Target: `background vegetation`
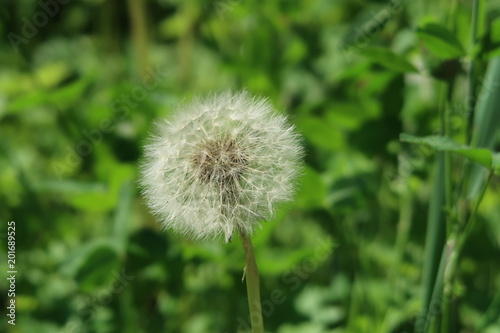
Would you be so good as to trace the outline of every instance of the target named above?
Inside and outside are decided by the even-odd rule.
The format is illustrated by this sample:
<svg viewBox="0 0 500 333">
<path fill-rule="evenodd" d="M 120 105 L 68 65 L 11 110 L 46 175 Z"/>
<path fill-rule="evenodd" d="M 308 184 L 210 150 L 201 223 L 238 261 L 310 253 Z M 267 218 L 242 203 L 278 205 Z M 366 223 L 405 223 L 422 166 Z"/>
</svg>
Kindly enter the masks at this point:
<svg viewBox="0 0 500 333">
<path fill-rule="evenodd" d="M 17 249 L 16 326 L 9 326 L 2 310 L 0 330 L 12 332 L 245 332 L 248 328 L 248 312 L 242 275 L 244 253 L 238 238 L 231 243 L 192 242 L 160 228 L 144 204 L 137 186 L 137 163 L 154 118 L 166 116 L 178 102 L 211 91 L 246 88 L 253 94 L 266 96 L 291 119 L 303 135 L 308 154 L 297 200 L 281 209 L 275 221 L 266 222 L 253 239 L 260 272 L 265 325 L 268 332 L 500 332 L 500 216 L 498 172 L 487 182 L 487 167 L 493 170 L 500 160 L 487 149 L 498 150 L 500 115 L 500 2 L 492 0 L 469 1 L 401 0 L 386 1 L 312 0 L 293 1 L 231 0 L 210 1 L 196 0 L 88 0 L 2 1 L 0 56 L 0 220 L 2 224 L 1 262 L 5 263 L 7 221 L 15 220 Z M 2 309 L 7 305 L 7 279 L 0 279 Z M 419 136 L 435 135 L 425 140 L 407 136 L 400 141 L 401 132 Z M 463 148 L 456 143 L 485 149 Z"/>
</svg>

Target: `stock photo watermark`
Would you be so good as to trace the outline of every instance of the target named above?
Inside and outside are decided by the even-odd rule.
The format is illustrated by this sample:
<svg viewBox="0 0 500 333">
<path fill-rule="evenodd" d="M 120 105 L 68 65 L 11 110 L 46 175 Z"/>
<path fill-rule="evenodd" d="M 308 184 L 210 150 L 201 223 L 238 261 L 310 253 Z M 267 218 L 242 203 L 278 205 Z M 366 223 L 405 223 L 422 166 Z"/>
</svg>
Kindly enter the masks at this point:
<svg viewBox="0 0 500 333">
<path fill-rule="evenodd" d="M 38 34 L 39 30 L 45 26 L 49 21 L 49 19 L 55 17 L 59 12 L 62 5 L 65 5 L 72 0 L 47 0 L 45 1 L 41 0 L 37 2 L 40 9 L 33 14 L 31 18 L 24 16 L 21 19 L 22 25 L 20 33 L 10 32 L 7 35 L 8 40 L 16 53 L 20 52 L 18 47 L 22 44 L 26 44 Z"/>
<path fill-rule="evenodd" d="M 7 224 L 7 268 L 6 272 L 8 277 L 7 276 L 8 285 L 7 296 L 8 300 L 7 305 L 7 310 L 8 324 L 12 325 L 16 325 L 16 277 L 17 273 L 16 266 L 16 221 L 9 221 Z"/>
<path fill-rule="evenodd" d="M 349 64 L 353 55 L 369 45 L 370 41 L 378 35 L 385 25 L 397 15 L 401 13 L 406 3 L 411 0 L 391 0 L 385 8 L 377 12 L 371 10 L 371 19 L 365 23 L 360 27 L 354 27 L 354 35 L 351 42 L 345 42 L 340 43 L 339 48 L 345 59 Z"/>
<path fill-rule="evenodd" d="M 225 14 L 228 12 L 232 11 L 232 10 L 243 2 L 243 0 L 226 0 L 222 1 L 218 1 L 214 4 L 215 10 L 220 19 L 223 19 Z"/>
<path fill-rule="evenodd" d="M 89 323 L 94 320 L 100 307 L 104 306 L 110 303 L 114 296 L 124 291 L 131 281 L 135 279 L 135 275 L 128 275 L 123 267 L 121 272 L 114 270 L 112 274 L 114 278 L 113 282 L 109 288 L 105 288 L 98 291 L 94 297 L 90 297 L 80 309 L 78 312 L 79 319 L 74 319 L 68 322 L 63 332 L 66 333 L 72 333 L 81 332 L 81 326 Z"/>
<path fill-rule="evenodd" d="M 265 318 L 269 318 L 274 312 L 277 307 L 287 301 L 286 291 L 295 291 L 319 268 L 320 264 L 326 261 L 330 256 L 333 251 L 334 245 L 333 241 L 329 238 L 325 239 L 319 239 L 317 242 L 312 256 L 305 259 L 298 265 L 292 269 L 286 272 L 281 276 L 281 280 L 285 286 L 284 288 L 276 288 L 271 291 L 268 296 L 263 298 L 261 302 L 262 313 Z M 238 326 L 237 331 L 251 329 L 250 321 L 246 320 L 240 316 L 237 319 Z"/>
<path fill-rule="evenodd" d="M 445 304 L 450 303 L 456 298 L 454 294 L 450 293 L 445 293 L 443 297 L 440 297 L 431 299 L 429 306 L 428 311 L 422 311 L 412 319 L 412 323 L 415 328 L 415 332 L 418 333 L 424 332 L 426 326 L 427 326 L 431 323 L 433 319 L 442 314 Z"/>
</svg>

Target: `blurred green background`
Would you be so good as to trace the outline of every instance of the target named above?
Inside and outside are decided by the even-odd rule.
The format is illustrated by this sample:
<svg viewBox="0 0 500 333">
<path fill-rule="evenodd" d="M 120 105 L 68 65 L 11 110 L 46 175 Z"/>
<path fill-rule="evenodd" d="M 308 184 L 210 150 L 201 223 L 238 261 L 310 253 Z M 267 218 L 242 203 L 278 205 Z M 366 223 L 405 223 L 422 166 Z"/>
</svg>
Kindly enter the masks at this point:
<svg viewBox="0 0 500 333">
<path fill-rule="evenodd" d="M 0 81 L 0 203 L 2 278 L 5 274 L 7 221 L 16 221 L 16 326 L 9 325 L 2 310 L 1 332 L 186 332 L 248 332 L 246 292 L 242 277 L 245 256 L 238 238 L 229 244 L 191 241 L 162 229 L 146 207 L 137 185 L 137 164 L 154 119 L 166 116 L 180 102 L 211 91 L 247 89 L 253 94 L 269 97 L 275 106 L 287 114 L 303 136 L 307 154 L 299 191 L 293 203 L 282 206 L 275 220 L 266 222 L 253 238 L 261 279 L 261 291 L 266 331 L 284 333 L 363 332 L 418 332 L 423 303 L 425 252 L 429 202 L 433 201 L 436 153 L 398 141 L 401 131 L 418 135 L 440 134 L 440 116 L 449 83 L 453 138 L 462 143 L 467 142 L 467 63 L 473 56 L 476 64 L 470 96 L 477 100 L 481 89 L 500 94 L 500 80 L 484 88 L 487 68 L 500 54 L 500 1 L 479 1 L 477 44 L 470 44 L 472 1 L 264 0 L 126 0 L 41 0 L 1 1 Z M 477 222 L 461 256 L 450 297 L 440 298 L 430 313 L 437 318 L 445 310 L 450 319 L 450 332 L 500 332 L 500 209 L 498 176 L 494 176 L 479 209 Z M 462 178 L 463 158 L 455 157 L 451 169 L 455 184 Z M 2 308 L 7 307 L 7 279 L 0 279 Z M 433 35 L 430 23 L 436 23 L 450 31 Z M 499 137 L 495 126 L 491 148 L 498 147 Z"/>
</svg>

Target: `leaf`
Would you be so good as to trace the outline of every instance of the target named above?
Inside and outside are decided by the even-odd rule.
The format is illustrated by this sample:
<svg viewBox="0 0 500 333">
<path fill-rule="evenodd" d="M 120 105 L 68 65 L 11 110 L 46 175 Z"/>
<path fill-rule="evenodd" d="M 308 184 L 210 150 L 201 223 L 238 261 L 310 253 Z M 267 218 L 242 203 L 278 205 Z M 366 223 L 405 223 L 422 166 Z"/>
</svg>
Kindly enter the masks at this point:
<svg viewBox="0 0 500 333">
<path fill-rule="evenodd" d="M 74 278 L 81 290 L 89 291 L 110 283 L 115 277 L 112 272 L 116 273 L 121 265 L 121 261 L 116 247 L 109 240 L 96 240 L 77 249 L 73 254 L 69 256 L 66 262 L 62 267 L 62 271 Z"/>
<path fill-rule="evenodd" d="M 494 143 L 500 124 L 500 113 L 497 111 L 500 104 L 500 56 L 490 60 L 486 76 L 481 83 L 481 91 L 477 99 L 476 108 L 474 115 L 474 133 L 472 141 L 472 145 L 479 147 L 493 147 Z"/>
<path fill-rule="evenodd" d="M 360 54 L 366 57 L 372 61 L 377 63 L 390 69 L 399 72 L 418 72 L 418 70 L 409 62 L 403 57 L 397 54 L 386 48 L 380 47 L 369 47 L 367 48 L 360 49 Z"/>
<path fill-rule="evenodd" d="M 416 33 L 422 40 L 431 53 L 437 57 L 443 59 L 457 58 L 465 55 L 464 48 L 454 34 L 450 32 L 446 27 L 433 23 L 428 23 L 417 29 Z"/>
<path fill-rule="evenodd" d="M 66 108 L 78 102 L 82 97 L 85 91 L 89 84 L 89 80 L 85 79 L 81 79 L 71 83 L 60 88 L 56 90 L 50 94 L 50 99 L 53 104 L 61 108 Z"/>
<path fill-rule="evenodd" d="M 317 171 L 309 167 L 305 167 L 301 179 L 298 181 L 301 185 L 297 197 L 295 201 L 295 205 L 303 209 L 312 209 L 324 206 L 327 194 L 327 189 L 325 184 L 321 178 Z"/>
<path fill-rule="evenodd" d="M 128 252 L 127 260 L 138 261 L 143 267 L 153 262 L 165 259 L 167 252 L 167 239 L 163 232 L 156 232 L 148 228 L 143 228 L 130 235 L 130 239 L 127 244 Z M 191 247 L 187 247 L 185 248 L 191 249 Z"/>
<path fill-rule="evenodd" d="M 300 131 L 305 137 L 308 140 L 313 144 L 324 149 L 337 150 L 341 148 L 343 144 L 343 137 L 341 132 L 336 128 L 327 122 L 323 119 L 316 117 L 306 117 L 308 118 L 303 118 L 297 121 L 297 126 Z"/>
<path fill-rule="evenodd" d="M 314 251 L 313 249 L 301 249 L 282 251 L 282 250 L 267 248 L 263 248 L 258 251 L 259 262 L 258 263 L 260 273 L 264 275 L 279 275 L 298 267 L 300 267 L 304 260 L 313 257 Z"/>
<path fill-rule="evenodd" d="M 108 181 L 105 191 L 99 192 L 90 192 L 76 193 L 72 196 L 68 196 L 67 199 L 71 205 L 78 209 L 97 212 L 108 211 L 114 208 L 118 203 L 120 190 L 125 182 L 130 181 L 133 177 L 134 168 L 131 165 L 112 162 L 111 161 L 104 166 L 106 169 L 98 172 L 109 172 Z M 104 162 L 102 158 L 100 162 Z"/>
<path fill-rule="evenodd" d="M 69 65 L 64 62 L 60 61 L 43 65 L 37 68 L 34 74 L 37 82 L 41 84 L 43 87 L 48 88 L 54 87 L 59 84 L 65 79 L 70 76 L 72 71 Z"/>
<path fill-rule="evenodd" d="M 472 147 L 490 148 L 494 148 L 495 139 L 498 135 L 500 126 L 500 114 L 498 111 L 498 105 L 500 105 L 500 55 L 489 62 L 485 78 L 481 83 L 481 90 L 475 108 L 473 126 L 473 137 L 471 143 Z M 469 173 L 468 198 L 472 198 L 478 195 L 484 183 L 484 171 L 479 166 L 475 166 Z M 497 159 L 495 159 L 495 168 L 498 169 Z"/>
<path fill-rule="evenodd" d="M 478 37 L 478 41 L 474 46 L 471 52 L 471 56 L 475 58 L 479 58 L 482 56 L 486 56 L 487 58 L 494 57 L 500 55 L 500 17 L 491 22 L 491 24 L 489 28 L 482 36 Z"/>
<path fill-rule="evenodd" d="M 45 105 L 49 100 L 45 91 L 34 91 L 22 95 L 12 100 L 7 106 L 7 111 L 13 113 L 25 111 L 29 111 L 30 109 L 39 107 Z"/>
<path fill-rule="evenodd" d="M 401 141 L 427 145 L 435 149 L 443 151 L 450 151 L 466 157 L 470 160 L 490 169 L 495 167 L 493 156 L 495 153 L 488 149 L 480 148 L 474 148 L 456 143 L 456 142 L 449 138 L 442 136 L 437 136 L 417 137 L 403 133 L 399 136 Z M 498 158 L 495 156 L 495 161 L 498 167 Z"/>
<path fill-rule="evenodd" d="M 89 211 L 98 212 L 107 211 L 111 209 L 116 205 L 117 199 L 116 193 L 107 188 L 105 192 L 89 193 L 78 193 L 74 195 L 66 197 L 67 199 L 72 206 L 78 209 L 85 211 Z"/>
</svg>

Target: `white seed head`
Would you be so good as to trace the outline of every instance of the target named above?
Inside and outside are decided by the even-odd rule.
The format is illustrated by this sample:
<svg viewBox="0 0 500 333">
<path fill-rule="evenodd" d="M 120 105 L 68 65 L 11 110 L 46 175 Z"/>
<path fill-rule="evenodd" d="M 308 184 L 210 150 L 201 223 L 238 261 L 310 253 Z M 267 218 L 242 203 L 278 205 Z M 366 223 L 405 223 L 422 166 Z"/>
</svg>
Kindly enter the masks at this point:
<svg viewBox="0 0 500 333">
<path fill-rule="evenodd" d="M 272 218 L 276 203 L 290 200 L 293 194 L 296 177 L 300 170 L 300 163 L 303 153 L 299 137 L 284 116 L 278 114 L 267 100 L 250 97 L 246 91 L 234 93 L 229 92 L 196 99 L 188 104 L 179 106 L 168 119 L 157 122 L 155 134 L 145 148 L 145 155 L 141 168 L 141 181 L 145 198 L 155 215 L 163 222 L 164 226 L 197 239 L 223 237 L 229 242 L 235 230 L 251 235 L 261 220 Z"/>
</svg>

